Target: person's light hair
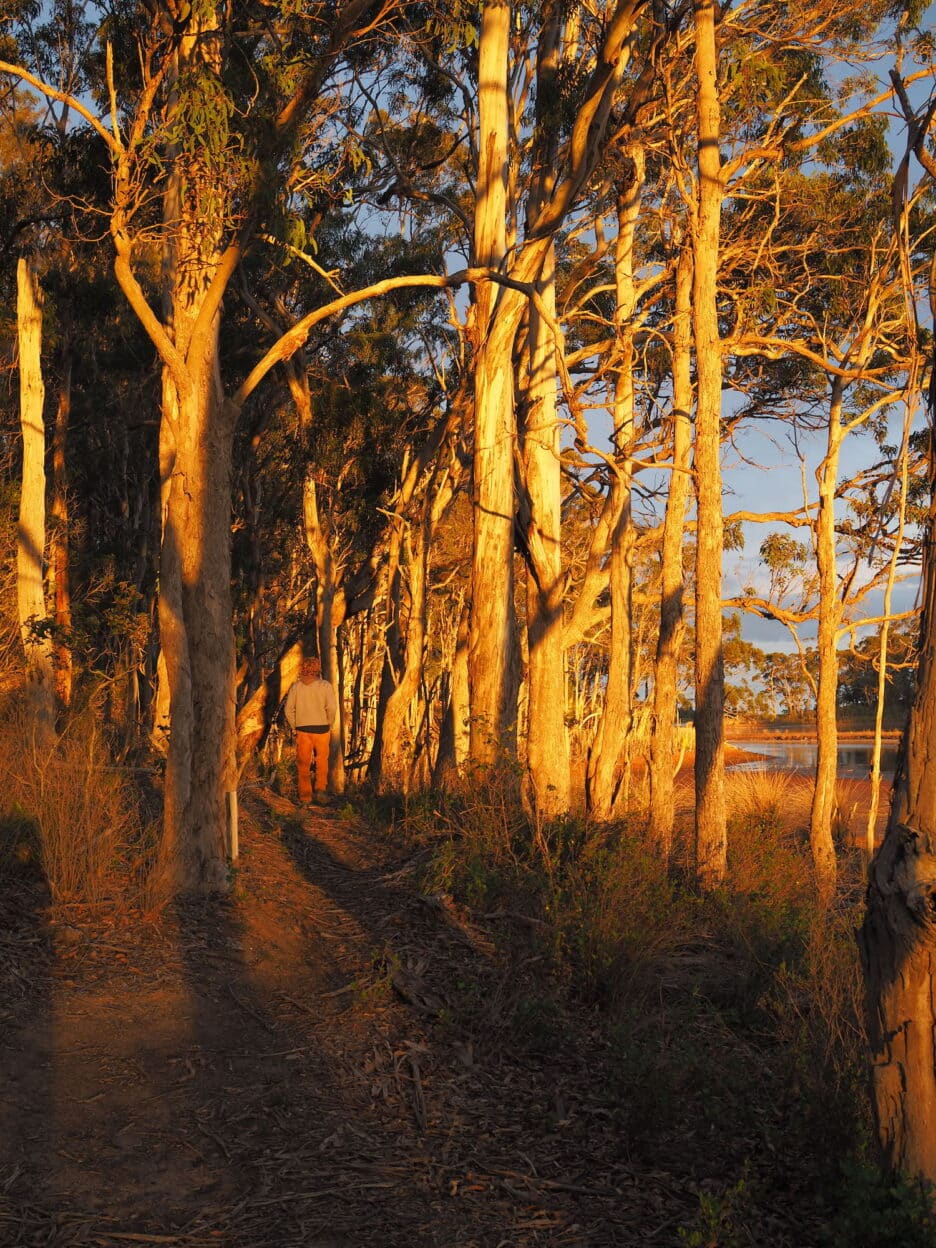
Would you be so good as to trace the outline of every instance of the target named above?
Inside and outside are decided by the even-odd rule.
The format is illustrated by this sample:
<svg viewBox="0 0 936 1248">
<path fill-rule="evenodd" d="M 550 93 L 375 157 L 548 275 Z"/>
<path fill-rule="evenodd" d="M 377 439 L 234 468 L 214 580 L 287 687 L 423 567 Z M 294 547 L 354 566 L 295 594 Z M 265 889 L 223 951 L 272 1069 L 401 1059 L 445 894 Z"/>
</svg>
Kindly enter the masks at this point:
<svg viewBox="0 0 936 1248">
<path fill-rule="evenodd" d="M 311 656 L 303 659 L 301 664 L 300 673 L 300 679 L 307 683 L 320 678 L 322 671 L 321 660 L 317 657 Z"/>
</svg>

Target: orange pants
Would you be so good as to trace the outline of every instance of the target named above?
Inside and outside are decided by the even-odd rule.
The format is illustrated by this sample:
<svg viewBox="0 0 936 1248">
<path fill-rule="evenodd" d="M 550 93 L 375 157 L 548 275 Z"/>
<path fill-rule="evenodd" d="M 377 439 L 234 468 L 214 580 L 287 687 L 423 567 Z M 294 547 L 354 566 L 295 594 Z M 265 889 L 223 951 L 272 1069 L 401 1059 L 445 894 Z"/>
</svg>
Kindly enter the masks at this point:
<svg viewBox="0 0 936 1248">
<path fill-rule="evenodd" d="M 312 797 L 312 789 L 310 769 L 314 758 L 315 780 L 314 787 L 316 792 L 325 792 L 327 787 L 330 732 L 316 733 L 299 731 L 296 735 L 297 739 L 297 764 L 299 801 L 308 802 Z"/>
</svg>

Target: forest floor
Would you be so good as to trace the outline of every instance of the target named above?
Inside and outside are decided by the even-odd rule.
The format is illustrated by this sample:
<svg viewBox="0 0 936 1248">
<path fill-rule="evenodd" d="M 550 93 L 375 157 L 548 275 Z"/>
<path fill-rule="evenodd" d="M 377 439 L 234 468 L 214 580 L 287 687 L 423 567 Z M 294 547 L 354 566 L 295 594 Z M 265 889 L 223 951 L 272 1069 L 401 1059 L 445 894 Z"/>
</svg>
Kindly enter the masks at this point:
<svg viewBox="0 0 936 1248">
<path fill-rule="evenodd" d="M 348 807 L 301 812 L 283 797 L 255 787 L 242 807 L 241 860 L 232 897 L 207 906 L 184 905 L 149 920 L 120 906 L 53 908 L 39 881 L 25 874 L 0 887 L 0 1245 L 204 1248 L 447 1248 L 457 1246 L 747 1244 L 802 1248 L 820 1242 L 825 1210 L 810 1152 L 787 1147 L 797 1096 L 784 1063 L 730 1009 L 709 1008 L 697 985 L 731 979 L 710 949 L 683 950 L 653 973 L 659 998 L 684 990 L 691 1001 L 691 1035 L 657 1035 L 659 1015 L 625 1018 L 616 1031 L 595 1011 L 565 1005 L 537 989 L 537 946 L 503 952 L 499 929 L 508 923 L 521 941 L 534 924 L 510 913 L 472 915 L 419 888 L 420 851 L 369 827 Z M 754 1203 L 755 1236 L 728 1240 L 717 1231 L 739 1201 Z"/>
</svg>

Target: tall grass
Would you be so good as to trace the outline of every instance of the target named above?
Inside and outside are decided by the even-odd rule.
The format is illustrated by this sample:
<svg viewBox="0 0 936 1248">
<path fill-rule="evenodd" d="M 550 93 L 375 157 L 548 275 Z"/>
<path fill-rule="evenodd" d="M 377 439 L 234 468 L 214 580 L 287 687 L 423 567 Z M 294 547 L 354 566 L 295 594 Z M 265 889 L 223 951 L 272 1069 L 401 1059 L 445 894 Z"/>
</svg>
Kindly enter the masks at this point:
<svg viewBox="0 0 936 1248">
<path fill-rule="evenodd" d="M 24 713 L 16 710 L 0 723 L 0 867 L 35 860 L 46 880 L 54 903 L 81 902 L 95 904 L 117 897 L 137 903 L 144 900 L 146 868 L 153 838 L 141 814 L 138 793 L 127 770 L 114 766 L 92 711 L 74 716 L 54 743 L 42 744 Z"/>
</svg>

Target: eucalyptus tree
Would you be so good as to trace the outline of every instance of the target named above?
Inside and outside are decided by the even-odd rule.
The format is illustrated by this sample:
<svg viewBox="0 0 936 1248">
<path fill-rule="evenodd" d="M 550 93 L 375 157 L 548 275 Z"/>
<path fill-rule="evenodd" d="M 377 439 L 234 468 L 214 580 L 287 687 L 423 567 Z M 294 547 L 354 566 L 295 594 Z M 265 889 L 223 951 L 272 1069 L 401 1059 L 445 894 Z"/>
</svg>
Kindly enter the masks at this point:
<svg viewBox="0 0 936 1248">
<path fill-rule="evenodd" d="M 637 235 L 645 177 L 645 155 L 639 140 L 632 141 L 615 187 L 616 207 L 613 283 L 614 291 L 613 346 L 606 364 L 611 372 L 612 454 L 608 458 L 609 478 L 607 500 L 610 550 L 607 569 L 610 612 L 610 645 L 607 684 L 598 730 L 588 757 L 586 785 L 589 812 L 596 820 L 610 820 L 620 809 L 619 799 L 628 792 L 629 758 L 633 705 L 635 646 L 633 601 L 636 530 L 632 504 L 637 442 L 637 343 L 643 317 L 638 311 L 639 296 L 647 291 L 639 280 Z"/>
<path fill-rule="evenodd" d="M 479 71 L 481 84 L 477 148 L 481 172 L 474 197 L 476 258 L 490 267 L 504 246 L 500 290 L 479 291 L 475 322 L 479 348 L 475 369 L 475 515 L 471 634 L 472 757 L 475 762 L 492 763 L 509 737 L 516 711 L 511 680 L 512 650 L 513 449 L 517 441 L 512 357 L 517 334 L 532 297 L 526 346 L 530 382 L 521 381 L 521 544 L 528 566 L 527 622 L 530 656 L 529 718 L 538 739 L 527 756 L 536 808 L 549 815 L 568 806 L 568 748 L 564 722 L 562 601 L 565 589 L 559 527 L 561 487 L 556 386 L 562 359 L 561 335 L 554 318 L 555 241 L 606 153 L 623 90 L 634 112 L 653 81 L 649 60 L 652 23 L 643 3 L 616 3 L 593 15 L 547 4 L 532 31 L 518 25 L 537 48 L 534 74 L 527 81 L 536 101 L 528 147 L 532 175 L 523 210 L 514 196 L 518 176 L 510 173 L 508 120 L 514 107 L 510 84 L 520 81 L 525 48 L 511 43 L 509 5 L 486 6 L 480 34 Z M 524 223 L 522 241 L 495 234 L 506 214 L 508 221 Z M 563 70 L 574 62 L 581 68 L 578 77 Z"/>
<path fill-rule="evenodd" d="M 703 880 L 715 883 L 726 869 L 724 813 L 720 792 L 722 676 L 717 624 L 721 618 L 720 563 L 722 512 L 719 459 L 723 436 L 739 421 L 777 407 L 783 372 L 811 398 L 808 364 L 791 364 L 783 344 L 797 333 L 789 327 L 797 312 L 806 316 L 814 293 L 821 308 L 827 299 L 825 267 L 809 250 L 813 231 L 797 234 L 788 224 L 800 209 L 803 185 L 817 185 L 803 163 L 818 151 L 821 160 L 842 169 L 847 149 L 853 158 L 867 135 L 880 135 L 879 120 L 848 126 L 868 115 L 881 98 L 865 94 L 850 113 L 836 102 L 825 76 L 826 58 L 862 53 L 862 43 L 874 35 L 887 6 L 854 6 L 831 13 L 822 6 L 741 6 L 720 12 L 718 41 L 713 41 L 714 8 L 694 5 L 697 92 L 693 117 L 680 82 L 668 97 L 674 132 L 683 137 L 672 156 L 682 186 L 693 253 L 693 335 L 696 393 L 694 481 L 698 516 L 696 583 L 696 706 L 698 745 L 696 756 L 697 867 Z M 745 333 L 752 322 L 768 335 L 775 329 L 775 359 L 788 361 L 774 372 L 761 362 L 766 388 L 749 369 Z M 815 849 L 819 873 L 829 879 L 828 855 L 816 836 Z M 722 390 L 733 390 L 745 398 L 732 404 L 733 411 L 723 411 Z M 818 215 L 822 202 L 812 190 L 809 201 Z M 834 277 L 839 243 L 830 243 Z M 695 148 L 694 162 L 683 157 L 691 141 Z M 795 406 L 792 387 L 785 398 Z"/>
<path fill-rule="evenodd" d="M 20 257 L 14 266 L 19 350 L 22 465 L 17 550 L 20 629 L 26 657 L 27 686 L 43 735 L 52 739 L 56 701 L 67 702 L 70 689 L 70 649 L 64 642 L 67 626 L 67 561 L 64 548 L 62 514 L 64 507 L 62 432 L 67 405 L 60 401 L 52 437 L 47 437 L 45 407 L 48 343 L 55 338 L 40 279 L 63 250 L 57 241 L 65 214 L 53 188 L 59 182 L 52 147 L 61 145 L 67 122 L 67 110 L 44 109 L 32 95 L 15 88 L 7 93 L 0 109 L 4 178 L 0 195 L 1 253 Z M 43 51 L 49 33 L 56 28 L 64 56 L 58 58 L 60 83 L 66 91 L 82 85 L 80 71 L 68 60 L 81 41 L 74 28 L 77 10 L 67 3 L 57 6 L 57 24 L 43 20 L 33 6 L 10 5 L 4 14 L 5 37 L 16 51 L 40 65 L 49 59 Z M 53 443 L 52 523 L 47 526 L 46 444 Z M 52 614 L 47 612 L 47 553 L 56 602 Z"/>
<path fill-rule="evenodd" d="M 887 576 L 881 556 L 890 539 L 878 543 L 878 567 L 863 577 L 858 568 L 876 548 L 874 540 L 861 541 L 874 517 L 841 517 L 842 502 L 856 486 L 839 479 L 844 439 L 862 430 L 876 429 L 879 443 L 885 443 L 887 411 L 902 400 L 914 353 L 907 323 L 898 250 L 890 223 L 890 200 L 885 187 L 886 154 L 879 122 L 873 117 L 842 129 L 835 144 L 819 145 L 813 170 L 783 174 L 770 230 L 756 264 L 744 275 L 749 294 L 737 300 L 733 348 L 746 375 L 745 359 L 759 355 L 761 374 L 747 373 L 749 402 L 783 385 L 783 405 L 795 400 L 790 417 L 798 428 L 821 429 L 825 445 L 815 473 L 816 494 L 785 520 L 810 531 L 816 564 L 815 599 L 798 604 L 781 604 L 772 614 L 794 628 L 810 617 L 817 621 L 819 666 L 817 689 L 818 765 L 810 825 L 811 847 L 820 888 L 828 895 L 834 885 L 836 868 L 832 834 L 836 773 L 836 692 L 839 642 L 853 625 L 847 614 Z M 775 280 L 781 264 L 799 277 L 785 287 Z M 748 608 L 771 610 L 748 595 Z M 777 537 L 769 553 L 776 558 L 783 552 Z M 769 311 L 757 298 L 769 289 Z M 778 362 L 774 375 L 764 361 Z"/>
<path fill-rule="evenodd" d="M 160 451 L 162 529 L 160 571 L 160 638 L 168 681 L 171 721 L 165 790 L 163 868 L 175 888 L 214 889 L 227 887 L 224 859 L 225 799 L 235 786 L 234 649 L 230 589 L 231 447 L 239 409 L 269 370 L 298 349 L 315 319 L 262 360 L 233 394 L 225 395 L 220 371 L 219 330 L 224 295 L 251 241 L 274 222 L 285 194 L 301 194 L 317 161 L 311 148 L 319 142 L 319 161 L 330 155 L 315 117 L 325 115 L 321 99 L 344 51 L 388 11 L 365 0 L 349 0 L 337 9 L 323 3 L 300 19 L 287 13 L 262 22 L 257 14 L 209 3 L 116 11 L 108 22 L 105 73 L 109 120 L 102 122 L 82 100 L 67 98 L 105 146 L 112 164 L 113 192 L 109 218 L 117 281 L 160 355 L 164 367 Z M 50 99 L 63 99 L 64 91 L 22 68 L 4 62 L 3 71 L 23 77 Z M 158 254 L 160 303 L 152 300 L 153 259 Z M 281 55 L 293 57 L 300 70 L 289 70 Z"/>
<path fill-rule="evenodd" d="M 724 671 L 722 650 L 721 571 L 723 538 L 720 458 L 722 365 L 717 297 L 721 203 L 723 192 L 720 146 L 721 111 L 717 84 L 718 64 L 714 0 L 694 0 L 698 186 L 691 213 L 693 248 L 693 285 L 692 314 L 697 376 L 694 466 L 697 508 L 696 581 L 696 733 L 695 778 L 696 869 L 701 881 L 710 886 L 719 883 L 727 871 L 727 843 L 723 785 L 724 759 L 723 753 Z"/>
<path fill-rule="evenodd" d="M 716 885 L 727 871 L 727 848 L 723 785 L 723 751 L 724 675 L 721 632 L 721 560 L 723 547 L 720 455 L 722 411 L 723 335 L 718 290 L 719 273 L 724 261 L 720 214 L 727 194 L 743 201 L 747 194 L 745 182 L 761 160 L 788 140 L 797 115 L 788 116 L 793 97 L 808 75 L 808 68 L 780 99 L 748 120 L 731 86 L 720 88 L 714 4 L 698 0 L 693 5 L 696 42 L 697 188 L 689 209 L 693 244 L 693 332 L 696 362 L 696 417 L 694 469 L 697 509 L 696 574 L 696 869 L 703 883 Z M 818 11 L 785 15 L 741 11 L 737 19 L 739 44 L 755 61 L 764 56 L 762 40 L 782 33 L 791 50 L 822 40 L 826 21 Z M 723 102 L 731 108 L 734 155 L 723 164 L 720 149 Z M 826 872 L 825 854 L 819 854 L 816 866 Z"/>
<path fill-rule="evenodd" d="M 468 311 L 474 388 L 473 459 L 474 537 L 470 627 L 471 755 L 475 763 L 490 765 L 515 749 L 519 678 L 513 582 L 515 540 L 527 564 L 527 635 L 530 718 L 536 729 L 527 741 L 531 799 L 547 815 L 568 808 L 568 749 L 564 722 L 563 601 L 567 585 L 562 566 L 558 377 L 562 367 L 561 327 L 555 309 L 556 240 L 586 194 L 617 124 L 614 108 L 634 60 L 652 77 L 642 40 L 653 28 L 642 0 L 604 4 L 595 9 L 551 3 L 532 6 L 496 0 L 483 6 L 475 29 L 475 7 L 458 3 L 443 13 L 431 8 L 425 25 L 414 24 L 410 42 L 415 67 L 405 90 L 417 136 L 428 129 L 412 102 L 420 98 L 444 120 L 438 160 L 427 161 L 411 124 L 402 136 L 384 121 L 368 130 L 374 151 L 379 145 L 387 180 L 386 196 L 399 196 L 414 212 L 429 201 L 449 217 L 450 246 L 472 256 L 474 300 Z M 462 172 L 440 185 L 440 169 Z"/>
</svg>

